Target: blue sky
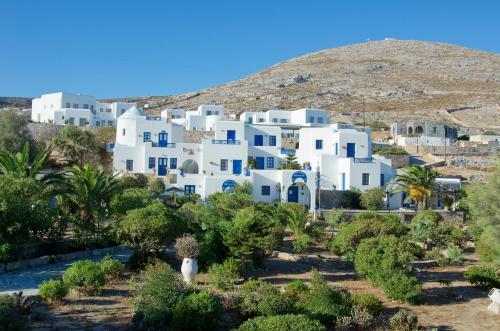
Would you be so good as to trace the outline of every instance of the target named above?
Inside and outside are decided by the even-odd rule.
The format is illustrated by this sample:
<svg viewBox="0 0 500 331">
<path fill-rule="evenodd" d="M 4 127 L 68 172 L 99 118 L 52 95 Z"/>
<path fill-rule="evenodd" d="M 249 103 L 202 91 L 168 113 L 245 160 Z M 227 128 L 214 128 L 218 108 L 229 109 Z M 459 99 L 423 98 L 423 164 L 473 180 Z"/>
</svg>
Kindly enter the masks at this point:
<svg viewBox="0 0 500 331">
<path fill-rule="evenodd" d="M 45 0 L 0 0 L 0 96 L 37 96 L 45 92 L 64 91 L 94 95 L 101 98 L 110 97 L 177 94 L 220 84 L 240 78 L 281 61 L 313 51 L 388 37 L 446 42 L 493 52 L 500 53 L 500 1 L 423 0 L 403 1 L 362 1 L 280 0 L 184 1 Z"/>
</svg>

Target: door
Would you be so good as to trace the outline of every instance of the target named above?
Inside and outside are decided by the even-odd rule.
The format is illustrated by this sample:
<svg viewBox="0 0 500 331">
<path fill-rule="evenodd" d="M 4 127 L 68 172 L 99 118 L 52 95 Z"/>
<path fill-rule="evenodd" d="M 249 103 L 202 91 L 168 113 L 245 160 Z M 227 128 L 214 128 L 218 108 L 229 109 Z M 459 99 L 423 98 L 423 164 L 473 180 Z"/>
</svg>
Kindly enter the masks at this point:
<svg viewBox="0 0 500 331">
<path fill-rule="evenodd" d="M 254 138 L 254 146 L 263 146 L 263 135 L 255 135 Z"/>
<path fill-rule="evenodd" d="M 264 169 L 264 157 L 256 157 L 255 160 L 255 168 L 258 169 Z"/>
<path fill-rule="evenodd" d="M 347 157 L 350 158 L 354 158 L 355 156 L 355 143 L 347 143 Z"/>
<path fill-rule="evenodd" d="M 230 141 L 235 141 L 236 135 L 235 130 L 227 130 L 227 140 Z"/>
<path fill-rule="evenodd" d="M 289 202 L 293 202 L 298 203 L 298 186 L 293 186 L 293 185 L 288 188 L 288 197 L 287 201 Z"/>
<path fill-rule="evenodd" d="M 241 174 L 242 170 L 242 160 L 233 160 L 233 174 L 237 174 L 237 175 Z"/>
<path fill-rule="evenodd" d="M 167 145 L 168 134 L 165 132 L 160 132 L 159 134 L 159 138 L 158 143 L 160 147 L 166 147 Z"/>
<path fill-rule="evenodd" d="M 167 172 L 167 163 L 168 159 L 166 158 L 158 158 L 158 176 L 166 176 Z"/>
</svg>

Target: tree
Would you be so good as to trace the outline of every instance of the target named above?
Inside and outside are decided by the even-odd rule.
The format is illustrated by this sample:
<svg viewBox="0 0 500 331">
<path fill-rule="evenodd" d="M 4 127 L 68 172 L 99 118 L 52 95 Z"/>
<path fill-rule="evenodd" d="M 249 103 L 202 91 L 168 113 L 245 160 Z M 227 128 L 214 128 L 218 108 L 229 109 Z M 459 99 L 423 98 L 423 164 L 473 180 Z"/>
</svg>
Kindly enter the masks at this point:
<svg viewBox="0 0 500 331">
<path fill-rule="evenodd" d="M 101 170 L 86 165 L 82 168 L 75 166 L 70 169 L 66 174 L 62 186 L 61 191 L 63 198 L 67 203 L 70 209 L 76 213 L 76 231 L 81 240 L 89 240 L 94 243 L 101 239 L 102 234 L 102 223 L 109 214 L 111 201 L 113 197 L 123 190 L 119 180 L 114 176 L 108 176 Z"/>
<path fill-rule="evenodd" d="M 149 180 L 148 187 L 148 191 L 154 196 L 152 197 L 157 197 L 161 195 L 161 194 L 165 192 L 165 185 L 163 180 L 159 178 L 157 178 L 150 181 Z"/>
<path fill-rule="evenodd" d="M 30 144 L 27 142 L 21 152 L 17 153 L 11 153 L 5 150 L 0 150 L 0 173 L 6 175 L 18 178 L 35 178 L 40 175 L 46 162 L 50 155 L 49 150 L 43 150 L 37 153 L 33 160 L 30 159 Z M 39 177 L 39 181 L 47 183 L 59 177 L 55 174 L 47 174 Z"/>
<path fill-rule="evenodd" d="M 34 147 L 33 140 L 28 129 L 28 120 L 26 116 L 14 110 L 5 110 L 0 112 L 0 149 L 13 153 L 21 152 L 26 143 L 31 143 L 31 146 Z"/>
<path fill-rule="evenodd" d="M 500 266 L 500 174 L 500 164 L 497 165 L 495 172 L 487 176 L 485 184 L 472 184 L 467 191 L 466 201 L 470 209 L 471 216 L 478 226 L 483 230 L 479 240 L 476 244 L 476 248 L 482 260 L 486 262 L 493 262 Z"/>
<path fill-rule="evenodd" d="M 384 204 L 385 193 L 382 187 L 376 187 L 367 190 L 361 193 L 361 205 L 365 208 L 372 211 L 376 211 L 382 209 L 382 208 Z"/>
<path fill-rule="evenodd" d="M 94 134 L 88 130 L 83 130 L 73 125 L 67 125 L 61 130 L 59 137 L 56 138 L 55 143 L 56 149 L 68 160 L 70 164 L 76 164 L 81 168 L 86 163 L 95 163 L 99 149 L 97 140 Z"/>
<path fill-rule="evenodd" d="M 404 192 L 408 193 L 408 199 L 412 199 L 416 202 L 417 208 L 426 209 L 430 208 L 429 199 L 433 195 L 434 191 L 435 180 L 439 174 L 437 171 L 422 166 L 412 165 L 403 169 L 403 174 L 397 176 L 395 181 L 398 185 L 395 191 L 398 192 Z"/>
<path fill-rule="evenodd" d="M 304 231 L 309 220 L 310 220 L 310 216 L 309 212 L 305 206 L 301 204 L 295 203 L 286 203 L 282 210 L 286 213 L 287 223 L 288 228 L 292 231 L 295 237 Z"/>
<path fill-rule="evenodd" d="M 297 170 L 302 168 L 298 162 L 297 163 L 296 156 L 292 154 L 287 154 L 285 163 L 281 163 L 278 167 L 278 169 L 286 169 Z"/>
</svg>

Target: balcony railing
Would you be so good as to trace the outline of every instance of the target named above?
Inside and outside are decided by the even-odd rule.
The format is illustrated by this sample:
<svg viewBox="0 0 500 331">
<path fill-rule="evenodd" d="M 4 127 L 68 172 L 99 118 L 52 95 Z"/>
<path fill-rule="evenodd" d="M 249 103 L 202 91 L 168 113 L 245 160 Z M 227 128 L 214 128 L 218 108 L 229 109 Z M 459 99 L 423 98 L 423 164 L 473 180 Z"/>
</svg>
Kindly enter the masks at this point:
<svg viewBox="0 0 500 331">
<path fill-rule="evenodd" d="M 176 147 L 176 143 L 158 143 L 152 142 L 152 147 L 157 147 L 170 148 L 174 148 Z"/>
<path fill-rule="evenodd" d="M 294 149 L 290 149 L 282 148 L 280 151 L 281 154 L 291 155 L 295 155 L 296 154 L 296 150 Z"/>
<path fill-rule="evenodd" d="M 355 163 L 369 163 L 373 162 L 374 159 L 372 158 L 355 158 L 353 159 Z"/>
<path fill-rule="evenodd" d="M 234 140 L 230 139 L 226 140 L 217 140 L 213 139 L 212 142 L 212 144 L 216 144 L 231 145 L 240 145 L 241 143 L 241 141 L 239 140 Z"/>
<path fill-rule="evenodd" d="M 147 115 L 146 120 L 153 121 L 160 121 L 161 119 L 161 117 L 153 116 L 148 116 Z"/>
</svg>

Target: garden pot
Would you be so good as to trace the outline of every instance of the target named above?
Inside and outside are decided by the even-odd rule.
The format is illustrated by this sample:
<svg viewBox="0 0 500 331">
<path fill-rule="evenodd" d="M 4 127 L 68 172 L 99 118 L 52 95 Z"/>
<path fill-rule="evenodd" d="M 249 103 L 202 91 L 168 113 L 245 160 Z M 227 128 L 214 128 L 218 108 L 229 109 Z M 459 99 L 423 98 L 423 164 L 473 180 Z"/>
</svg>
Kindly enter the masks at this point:
<svg viewBox="0 0 500 331">
<path fill-rule="evenodd" d="M 198 264 L 196 259 L 188 258 L 184 258 L 182 263 L 181 272 L 186 283 L 190 284 L 192 280 L 196 275 L 198 271 Z"/>
</svg>

